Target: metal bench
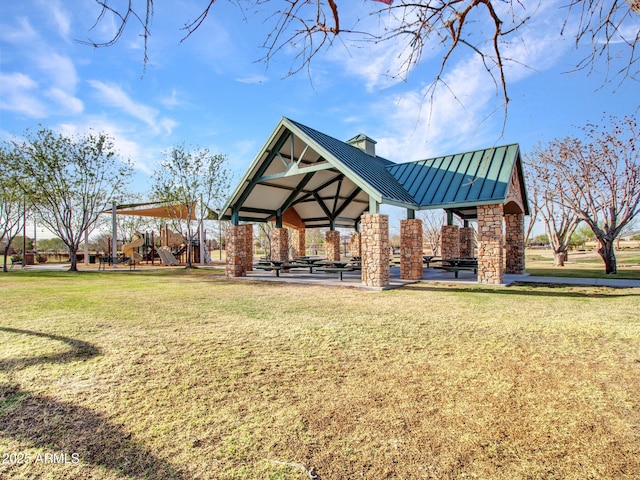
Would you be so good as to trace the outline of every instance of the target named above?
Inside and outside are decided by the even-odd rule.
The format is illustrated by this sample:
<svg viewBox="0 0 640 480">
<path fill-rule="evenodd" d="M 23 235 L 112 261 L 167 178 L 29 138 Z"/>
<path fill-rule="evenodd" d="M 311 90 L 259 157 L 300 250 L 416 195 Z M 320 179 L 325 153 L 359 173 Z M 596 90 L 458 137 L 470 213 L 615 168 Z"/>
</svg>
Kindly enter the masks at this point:
<svg viewBox="0 0 640 480">
<path fill-rule="evenodd" d="M 456 280 L 458 277 L 459 272 L 464 270 L 471 271 L 477 274 L 478 264 L 477 259 L 473 258 L 455 258 L 451 259 L 442 259 L 442 265 L 432 267 L 435 269 L 439 269 L 444 270 L 448 272 L 454 272 Z"/>
<path fill-rule="evenodd" d="M 351 267 L 335 267 L 326 266 L 322 267 L 316 268 L 316 271 L 319 271 L 327 273 L 338 273 L 338 277 L 341 282 L 343 279 L 343 273 L 346 272 L 354 271 L 355 269 Z"/>
<path fill-rule="evenodd" d="M 477 274 L 477 267 L 469 266 L 434 266 L 433 269 L 440 269 L 449 272 L 454 272 L 455 276 L 454 278 L 458 278 L 459 271 L 472 271 Z"/>
</svg>

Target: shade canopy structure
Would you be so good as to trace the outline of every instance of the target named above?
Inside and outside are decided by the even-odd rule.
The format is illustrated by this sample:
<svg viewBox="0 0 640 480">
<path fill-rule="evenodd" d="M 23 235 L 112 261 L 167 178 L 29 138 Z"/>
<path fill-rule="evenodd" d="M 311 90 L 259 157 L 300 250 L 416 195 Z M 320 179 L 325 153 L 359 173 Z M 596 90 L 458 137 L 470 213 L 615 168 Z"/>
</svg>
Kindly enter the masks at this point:
<svg viewBox="0 0 640 480">
<path fill-rule="evenodd" d="M 529 214 L 529 209 L 519 148 L 516 144 L 404 163 L 396 163 L 375 154 L 375 141 L 362 134 L 345 141 L 341 141 L 283 116 L 259 152 L 221 212 L 221 218 L 230 220 L 236 225 L 242 222 L 260 222 L 275 221 L 277 225 L 287 225 L 306 228 L 327 227 L 333 229 L 339 227 L 356 228 L 363 213 L 378 213 L 379 206 L 384 204 L 405 208 L 410 211 L 440 208 L 455 213 L 463 219 L 475 219 L 477 206 L 501 204 L 525 214 Z"/>
<path fill-rule="evenodd" d="M 165 202 L 147 202 L 145 203 L 134 203 L 119 205 L 115 207 L 115 214 L 120 215 L 124 215 L 141 216 L 159 218 L 168 218 L 186 220 L 186 219 L 197 220 L 196 215 L 193 213 L 189 217 L 189 205 L 180 203 L 174 204 L 168 204 Z M 109 210 L 102 213 L 106 213 L 113 214 L 114 210 Z M 197 211 L 192 205 L 192 212 Z"/>
</svg>

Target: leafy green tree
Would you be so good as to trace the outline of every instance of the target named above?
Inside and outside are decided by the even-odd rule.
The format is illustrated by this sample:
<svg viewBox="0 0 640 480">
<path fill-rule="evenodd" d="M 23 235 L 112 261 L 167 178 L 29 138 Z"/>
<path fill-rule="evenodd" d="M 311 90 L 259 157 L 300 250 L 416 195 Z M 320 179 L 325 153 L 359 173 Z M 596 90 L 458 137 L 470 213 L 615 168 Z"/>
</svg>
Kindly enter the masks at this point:
<svg viewBox="0 0 640 480">
<path fill-rule="evenodd" d="M 37 240 L 36 244 L 38 251 L 54 252 L 58 253 L 63 251 L 67 249 L 65 244 L 60 238 L 54 237 L 55 238 L 43 239 Z"/>
<path fill-rule="evenodd" d="M 14 250 L 19 253 L 23 254 L 25 249 L 28 251 L 34 249 L 33 239 L 29 237 L 25 237 L 21 235 L 16 235 L 13 240 L 12 245 Z"/>
<path fill-rule="evenodd" d="M 98 222 L 100 213 L 110 208 L 113 202 L 123 193 L 132 168 L 128 162 L 122 161 L 116 155 L 112 138 L 104 134 L 90 132 L 82 136 L 71 137 L 55 133 L 46 127 L 34 132 L 27 130 L 22 141 L 14 140 L 9 143 L 12 153 L 12 166 L 16 173 L 16 184 L 44 225 L 64 242 L 69 252 L 70 271 L 77 271 L 76 253 L 85 233 L 90 234 Z"/>
<path fill-rule="evenodd" d="M 536 236 L 531 239 L 530 243 L 536 245 L 549 245 L 549 236 L 545 233 L 546 234 L 541 234 Z"/>
<path fill-rule="evenodd" d="M 153 176 L 153 184 L 152 188 L 153 196 L 159 201 L 166 202 L 168 215 L 173 225 L 174 230 L 184 233 L 187 250 L 187 268 L 192 268 L 192 249 L 194 241 L 203 221 L 209 214 L 211 205 L 223 204 L 224 199 L 228 192 L 231 176 L 229 170 L 225 168 L 227 156 L 219 154 L 211 154 L 207 148 L 189 150 L 182 144 L 163 152 L 163 158 Z"/>
<path fill-rule="evenodd" d="M 22 231 L 25 219 L 24 212 L 25 209 L 23 196 L 16 185 L 15 178 L 15 173 L 10 167 L 10 152 L 4 148 L 0 148 L 0 239 L 3 243 L 3 272 L 7 272 L 7 258 L 10 247 L 18 233 Z"/>
<path fill-rule="evenodd" d="M 595 236 L 593 232 L 588 225 L 583 224 L 578 227 L 572 237 L 571 242 L 572 246 L 577 247 L 584 247 L 587 242 L 591 241 L 595 241 Z"/>
</svg>

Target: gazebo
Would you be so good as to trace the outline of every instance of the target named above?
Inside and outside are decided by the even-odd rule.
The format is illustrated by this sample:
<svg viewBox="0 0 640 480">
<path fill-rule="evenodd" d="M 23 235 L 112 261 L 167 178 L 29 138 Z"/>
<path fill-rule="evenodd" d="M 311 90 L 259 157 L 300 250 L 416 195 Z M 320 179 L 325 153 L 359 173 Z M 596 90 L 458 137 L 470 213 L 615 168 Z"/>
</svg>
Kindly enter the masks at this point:
<svg viewBox="0 0 640 480">
<path fill-rule="evenodd" d="M 375 140 L 361 134 L 344 142 L 287 118 L 282 118 L 257 155 L 221 212 L 221 218 L 232 221 L 227 233 L 227 276 L 244 276 L 252 267 L 252 223 L 274 221 L 276 226 L 271 231 L 272 259 L 287 261 L 291 245 L 296 255 L 305 255 L 305 228 L 328 227 L 325 240 L 327 260 L 340 260 L 340 234 L 335 228 L 352 228 L 351 253 L 362 257 L 362 284 L 372 287 L 385 287 L 389 282 L 389 216 L 380 213 L 380 206 L 385 204 L 407 209 L 406 220 L 401 220 L 401 278 L 411 280 L 422 279 L 422 222 L 414 216 L 417 211 L 428 209 L 445 209 L 449 222 L 443 229 L 442 254 L 453 257 L 468 256 L 474 237 L 468 220 L 477 220 L 478 282 L 488 284 L 501 284 L 505 273 L 524 273 L 524 217 L 529 211 L 519 146 L 514 144 L 405 163 L 396 163 L 375 154 Z M 453 225 L 454 215 L 465 221 L 463 228 Z"/>
</svg>

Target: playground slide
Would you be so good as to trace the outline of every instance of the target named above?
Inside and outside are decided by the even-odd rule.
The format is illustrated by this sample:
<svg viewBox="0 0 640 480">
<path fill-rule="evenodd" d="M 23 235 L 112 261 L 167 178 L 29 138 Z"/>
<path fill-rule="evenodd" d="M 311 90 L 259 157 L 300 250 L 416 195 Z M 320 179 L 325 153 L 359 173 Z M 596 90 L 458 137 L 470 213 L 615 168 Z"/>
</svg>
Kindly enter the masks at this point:
<svg viewBox="0 0 640 480">
<path fill-rule="evenodd" d="M 166 265 L 177 265 L 180 263 L 172 253 L 168 247 L 163 246 L 157 249 L 157 251 L 162 261 Z"/>
<path fill-rule="evenodd" d="M 142 256 L 138 253 L 133 250 L 143 245 L 145 241 L 143 235 L 136 231 L 133 236 L 133 240 L 129 243 L 122 246 L 122 250 L 124 255 L 129 258 L 136 262 L 142 261 Z"/>
<path fill-rule="evenodd" d="M 168 230 L 166 234 L 167 239 L 167 246 L 179 246 L 185 244 L 185 240 L 183 236 L 180 233 L 169 230 Z"/>
</svg>

